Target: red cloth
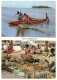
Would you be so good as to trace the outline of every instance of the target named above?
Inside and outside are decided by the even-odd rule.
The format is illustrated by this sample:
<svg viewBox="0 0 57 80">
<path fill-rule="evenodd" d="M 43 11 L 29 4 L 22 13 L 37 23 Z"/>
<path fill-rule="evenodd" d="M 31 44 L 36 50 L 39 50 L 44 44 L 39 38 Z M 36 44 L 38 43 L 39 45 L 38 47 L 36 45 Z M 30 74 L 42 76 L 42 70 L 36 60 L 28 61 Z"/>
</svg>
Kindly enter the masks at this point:
<svg viewBox="0 0 57 80">
<path fill-rule="evenodd" d="M 11 54 L 13 51 L 12 46 L 8 46 L 7 54 Z"/>
<path fill-rule="evenodd" d="M 41 46 L 39 46 L 38 49 L 41 49 Z"/>
</svg>

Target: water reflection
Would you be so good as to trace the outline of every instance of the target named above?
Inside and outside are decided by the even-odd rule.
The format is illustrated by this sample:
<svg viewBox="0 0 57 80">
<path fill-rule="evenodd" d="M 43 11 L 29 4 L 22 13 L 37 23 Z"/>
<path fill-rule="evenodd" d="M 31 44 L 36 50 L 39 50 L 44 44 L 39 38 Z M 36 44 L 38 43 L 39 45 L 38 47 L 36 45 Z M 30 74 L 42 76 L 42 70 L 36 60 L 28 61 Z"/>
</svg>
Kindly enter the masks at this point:
<svg viewBox="0 0 57 80">
<path fill-rule="evenodd" d="M 18 26 L 17 31 L 16 37 L 18 37 L 21 32 L 21 34 L 22 38 L 23 37 L 25 33 L 26 29 L 24 29 L 20 27 L 19 28 Z"/>
<path fill-rule="evenodd" d="M 46 21 L 46 22 L 38 24 L 33 25 L 29 25 L 25 28 L 23 27 L 22 29 L 20 26 L 14 25 L 9 25 L 14 28 L 15 27 L 16 27 L 17 33 L 16 32 L 16 37 L 20 36 L 23 37 L 24 37 L 25 34 L 26 36 L 26 31 L 28 34 L 27 30 L 29 29 L 29 31 L 31 30 L 35 31 L 40 32 L 43 34 L 48 35 L 48 33 L 50 37 L 50 34 L 49 33 L 51 32 L 47 33 L 49 27 L 49 23 Z M 44 29 L 45 29 L 45 30 L 44 31 Z M 31 32 L 29 32 L 29 33 L 30 33 Z"/>
<path fill-rule="evenodd" d="M 21 28 L 20 26 L 15 25 L 11 25 L 9 26 L 14 28 L 15 26 L 17 28 L 17 32 L 16 37 L 18 37 L 21 33 L 22 38 L 24 36 L 26 29 Z"/>
</svg>

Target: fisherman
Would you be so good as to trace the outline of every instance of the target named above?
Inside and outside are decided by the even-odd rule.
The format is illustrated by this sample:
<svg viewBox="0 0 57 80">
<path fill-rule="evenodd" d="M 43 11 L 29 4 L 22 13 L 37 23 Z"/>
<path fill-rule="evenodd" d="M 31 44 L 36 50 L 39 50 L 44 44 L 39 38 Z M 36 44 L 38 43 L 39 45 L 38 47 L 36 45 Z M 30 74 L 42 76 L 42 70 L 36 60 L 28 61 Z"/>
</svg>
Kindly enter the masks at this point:
<svg viewBox="0 0 57 80">
<path fill-rule="evenodd" d="M 19 16 L 20 21 L 23 17 L 23 15 L 20 11 Z"/>
<path fill-rule="evenodd" d="M 26 22 L 24 21 L 31 21 L 32 19 L 33 18 L 28 15 L 24 13 L 22 20 L 22 21 Z"/>
<path fill-rule="evenodd" d="M 24 13 L 22 20 L 23 22 L 27 21 L 27 15 Z"/>
<path fill-rule="evenodd" d="M 30 16 L 26 15 L 26 21 L 29 21 L 29 17 Z"/>
<path fill-rule="evenodd" d="M 20 17 L 20 14 L 18 10 L 16 15 L 18 15 L 18 21 Z"/>
<path fill-rule="evenodd" d="M 49 23 L 49 17 L 46 12 L 46 21 L 47 19 Z"/>
</svg>

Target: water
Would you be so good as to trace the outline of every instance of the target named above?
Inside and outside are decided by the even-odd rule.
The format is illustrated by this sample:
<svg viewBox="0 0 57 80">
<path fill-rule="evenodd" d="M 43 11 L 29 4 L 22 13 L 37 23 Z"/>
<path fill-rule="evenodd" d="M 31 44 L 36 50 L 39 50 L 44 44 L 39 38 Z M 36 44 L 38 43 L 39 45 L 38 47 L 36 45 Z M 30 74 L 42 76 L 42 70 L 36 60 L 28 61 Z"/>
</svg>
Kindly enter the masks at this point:
<svg viewBox="0 0 57 80">
<path fill-rule="evenodd" d="M 42 8 L 44 9 L 41 9 L 37 8 L 39 9 L 35 8 L 36 9 L 32 8 L 23 8 L 25 9 L 21 8 L 2 8 L 2 15 L 1 13 L 2 17 L 2 36 L 7 37 L 54 37 L 52 38 L 56 37 L 55 33 L 56 34 L 55 30 L 56 30 L 55 16 L 55 9 L 46 9 Z M 18 10 L 22 12 L 22 13 L 26 13 L 34 18 L 40 19 L 44 19 L 45 18 L 45 14 L 48 13 L 50 20 L 49 24 L 46 22 L 39 24 L 31 25 L 27 26 L 32 28 L 34 29 L 25 29 L 18 27 L 20 26 L 14 26 L 16 27 L 12 26 L 11 26 L 7 23 L 10 21 L 12 21 L 17 20 L 17 16 L 15 15 Z"/>
</svg>

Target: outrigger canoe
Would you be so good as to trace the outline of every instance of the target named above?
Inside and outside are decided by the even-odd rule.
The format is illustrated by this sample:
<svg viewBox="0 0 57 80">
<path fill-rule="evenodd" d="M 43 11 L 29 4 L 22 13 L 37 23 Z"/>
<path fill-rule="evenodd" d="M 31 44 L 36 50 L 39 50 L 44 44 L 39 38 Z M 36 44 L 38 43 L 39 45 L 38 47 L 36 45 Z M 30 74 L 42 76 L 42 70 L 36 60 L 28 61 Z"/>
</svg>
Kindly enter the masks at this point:
<svg viewBox="0 0 57 80">
<path fill-rule="evenodd" d="M 28 21 L 22 22 L 24 21 L 16 21 L 8 22 L 8 24 L 13 25 L 24 24 L 24 23 L 27 24 L 37 24 L 45 22 L 47 19 L 39 19 L 41 20 L 36 20 Z"/>
</svg>

